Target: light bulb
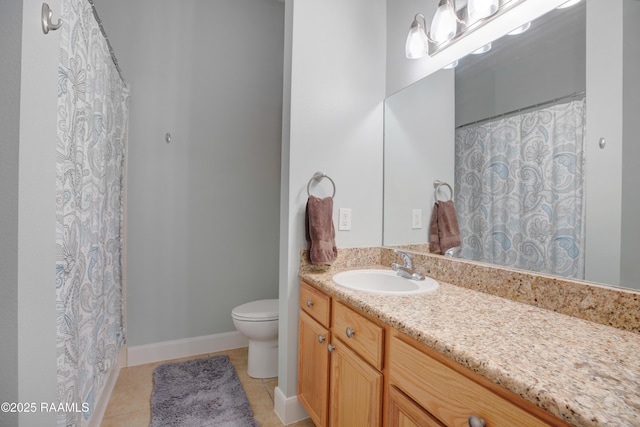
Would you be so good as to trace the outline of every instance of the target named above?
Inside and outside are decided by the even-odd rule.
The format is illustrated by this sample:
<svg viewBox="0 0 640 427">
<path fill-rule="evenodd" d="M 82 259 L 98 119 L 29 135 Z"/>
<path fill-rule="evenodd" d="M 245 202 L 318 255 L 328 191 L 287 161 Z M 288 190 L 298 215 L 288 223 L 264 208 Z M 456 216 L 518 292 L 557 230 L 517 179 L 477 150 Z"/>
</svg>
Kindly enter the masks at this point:
<svg viewBox="0 0 640 427">
<path fill-rule="evenodd" d="M 498 11 L 499 5 L 499 0 L 468 0 L 467 7 L 468 16 L 470 23 L 487 17 L 492 15 Z"/>
<path fill-rule="evenodd" d="M 453 7 L 447 0 L 441 0 L 441 1 L 436 11 L 431 25 L 430 34 L 431 39 L 437 43 L 440 43 L 448 41 L 454 38 L 457 32 L 457 17 L 455 13 L 455 9 Z"/>
<path fill-rule="evenodd" d="M 509 35 L 516 35 L 521 34 L 528 30 L 531 26 L 531 22 L 527 22 L 527 23 L 515 29 L 508 33 L 506 34 Z"/>
<path fill-rule="evenodd" d="M 484 53 L 490 50 L 492 46 L 492 43 L 489 43 L 477 49 L 470 53 L 475 55 Z"/>
<path fill-rule="evenodd" d="M 405 54 L 408 59 L 415 59 L 420 58 L 428 52 L 428 41 L 424 27 L 419 21 L 419 17 L 417 14 L 408 33 L 405 48 Z"/>
<path fill-rule="evenodd" d="M 443 69 L 452 69 L 456 67 L 458 65 L 459 61 L 457 60 L 443 67 Z"/>
</svg>

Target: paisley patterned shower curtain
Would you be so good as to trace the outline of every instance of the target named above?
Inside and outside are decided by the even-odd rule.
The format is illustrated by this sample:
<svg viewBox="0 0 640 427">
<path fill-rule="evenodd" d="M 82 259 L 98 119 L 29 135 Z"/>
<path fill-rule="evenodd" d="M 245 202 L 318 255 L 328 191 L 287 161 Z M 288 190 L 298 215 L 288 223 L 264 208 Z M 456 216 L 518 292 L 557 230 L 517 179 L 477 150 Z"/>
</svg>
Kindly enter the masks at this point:
<svg viewBox="0 0 640 427">
<path fill-rule="evenodd" d="M 463 246 L 462 258 L 580 279 L 584 277 L 584 140 L 586 100 L 581 99 L 485 123 L 464 127 L 456 131 L 455 180 L 456 203 Z"/>
<path fill-rule="evenodd" d="M 95 402 L 102 390 L 108 371 L 116 365 L 119 346 L 124 342 L 122 305 L 121 242 L 123 187 L 123 172 L 128 111 L 128 91 L 112 61 L 108 46 L 94 17 L 91 5 L 85 0 L 63 0 L 58 92 L 57 174 L 57 256 L 56 273 L 57 307 L 57 358 L 58 398 L 61 403 L 75 404 L 82 410 L 58 415 L 58 426 L 85 426 L 94 411 Z"/>
</svg>

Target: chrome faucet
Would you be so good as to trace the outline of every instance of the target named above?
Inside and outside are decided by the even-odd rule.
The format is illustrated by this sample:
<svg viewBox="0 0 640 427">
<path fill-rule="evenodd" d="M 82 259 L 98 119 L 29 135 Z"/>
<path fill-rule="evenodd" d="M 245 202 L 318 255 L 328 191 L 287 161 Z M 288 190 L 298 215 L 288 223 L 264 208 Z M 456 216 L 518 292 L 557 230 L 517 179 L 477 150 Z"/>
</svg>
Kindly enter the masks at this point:
<svg viewBox="0 0 640 427">
<path fill-rule="evenodd" d="M 392 263 L 391 268 L 396 271 L 397 275 L 408 279 L 417 280 L 423 280 L 426 278 L 424 276 L 418 273 L 413 270 L 412 261 L 412 255 L 404 251 L 398 250 L 393 250 L 402 257 L 403 265 Z"/>
</svg>

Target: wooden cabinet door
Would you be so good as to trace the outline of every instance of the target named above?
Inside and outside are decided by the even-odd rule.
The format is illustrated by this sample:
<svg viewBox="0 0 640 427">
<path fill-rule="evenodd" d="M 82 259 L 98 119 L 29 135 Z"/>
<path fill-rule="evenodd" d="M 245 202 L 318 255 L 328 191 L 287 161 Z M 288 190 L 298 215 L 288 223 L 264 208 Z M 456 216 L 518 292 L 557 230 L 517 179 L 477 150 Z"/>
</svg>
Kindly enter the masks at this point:
<svg viewBox="0 0 640 427">
<path fill-rule="evenodd" d="M 327 347 L 330 340 L 329 331 L 304 312 L 300 310 L 299 332 L 298 377 L 298 397 L 310 416 L 316 427 L 328 427 L 329 376 L 330 361 L 330 354 Z"/>
<path fill-rule="evenodd" d="M 334 347 L 331 353 L 331 427 L 376 427 L 381 426 L 382 414 L 382 396 L 383 378 L 381 373 L 368 364 L 340 340 L 333 341 Z"/>
<path fill-rule="evenodd" d="M 389 405 L 388 406 L 388 427 L 443 427 L 445 426 L 429 414 L 421 407 L 394 386 L 390 386 L 388 396 Z"/>
</svg>

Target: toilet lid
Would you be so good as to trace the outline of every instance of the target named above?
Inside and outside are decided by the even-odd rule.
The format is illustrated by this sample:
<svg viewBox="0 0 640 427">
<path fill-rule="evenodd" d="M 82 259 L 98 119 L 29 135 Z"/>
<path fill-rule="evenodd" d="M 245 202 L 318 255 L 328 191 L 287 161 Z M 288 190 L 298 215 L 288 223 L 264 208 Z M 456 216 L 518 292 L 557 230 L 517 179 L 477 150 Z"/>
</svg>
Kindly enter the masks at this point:
<svg viewBox="0 0 640 427">
<path fill-rule="evenodd" d="M 232 311 L 232 317 L 236 319 L 254 321 L 278 320 L 278 299 L 265 299 L 246 303 L 234 308 Z"/>
</svg>

